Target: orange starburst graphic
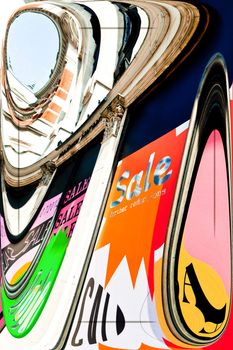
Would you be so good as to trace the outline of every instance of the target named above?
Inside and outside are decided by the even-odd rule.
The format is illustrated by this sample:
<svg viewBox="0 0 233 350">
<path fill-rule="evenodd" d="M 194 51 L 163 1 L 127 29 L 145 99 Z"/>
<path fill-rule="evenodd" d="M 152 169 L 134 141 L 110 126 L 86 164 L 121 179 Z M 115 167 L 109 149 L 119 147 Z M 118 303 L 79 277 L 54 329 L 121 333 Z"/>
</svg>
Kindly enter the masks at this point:
<svg viewBox="0 0 233 350">
<path fill-rule="evenodd" d="M 161 204 L 165 206 L 171 205 L 172 198 L 171 194 L 174 190 L 186 135 L 186 133 L 182 133 L 178 138 L 174 130 L 159 139 L 151 143 L 124 159 L 119 164 L 115 176 L 104 216 L 106 220 L 99 238 L 96 249 L 99 249 L 109 244 L 109 255 L 106 278 L 106 286 L 124 257 L 126 257 L 133 285 L 135 284 L 140 266 L 143 260 L 145 265 L 146 273 L 148 274 L 150 263 L 150 259 L 153 264 L 153 249 L 157 249 L 164 242 L 165 232 L 161 237 L 161 233 L 158 234 L 159 242 L 156 243 L 154 239 L 158 210 Z M 168 210 L 164 218 L 160 215 L 160 220 L 167 220 Z M 166 230 L 166 225 L 159 225 L 165 227 Z"/>
<path fill-rule="evenodd" d="M 97 246 L 98 249 L 110 243 L 108 266 L 106 278 L 106 284 L 108 283 L 111 277 L 124 257 L 126 257 L 133 285 L 135 283 L 142 259 L 144 261 L 147 272 L 148 268 L 152 240 L 153 238 L 153 231 L 154 221 L 158 208 L 160 198 L 154 199 L 149 199 L 143 203 L 139 202 L 144 200 L 142 195 L 137 198 L 130 204 L 126 204 L 124 200 L 122 204 L 117 210 L 125 209 L 126 210 L 119 213 L 114 210 L 109 210 L 109 215 L 110 219 L 106 222 L 103 232 L 108 232 L 108 234 L 102 234 Z M 161 189 L 161 185 L 158 190 L 159 192 Z M 135 206 L 130 207 L 131 204 Z"/>
</svg>

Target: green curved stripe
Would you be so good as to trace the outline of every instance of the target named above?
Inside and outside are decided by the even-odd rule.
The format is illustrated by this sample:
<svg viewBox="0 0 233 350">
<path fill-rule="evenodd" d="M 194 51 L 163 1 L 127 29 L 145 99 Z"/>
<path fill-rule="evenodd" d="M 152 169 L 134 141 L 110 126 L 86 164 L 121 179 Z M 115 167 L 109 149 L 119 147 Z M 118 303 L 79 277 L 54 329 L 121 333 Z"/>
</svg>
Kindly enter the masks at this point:
<svg viewBox="0 0 233 350">
<path fill-rule="evenodd" d="M 52 235 L 50 240 L 46 247 L 40 260 L 27 286 L 21 294 L 16 299 L 10 299 L 6 294 L 3 287 L 2 294 L 2 302 L 4 317 L 7 328 L 12 335 L 18 338 L 23 337 L 30 332 L 37 321 L 47 301 L 52 289 L 61 265 L 70 239 L 71 238 L 66 236 L 68 228 L 63 231 L 61 228 L 56 235 Z"/>
</svg>

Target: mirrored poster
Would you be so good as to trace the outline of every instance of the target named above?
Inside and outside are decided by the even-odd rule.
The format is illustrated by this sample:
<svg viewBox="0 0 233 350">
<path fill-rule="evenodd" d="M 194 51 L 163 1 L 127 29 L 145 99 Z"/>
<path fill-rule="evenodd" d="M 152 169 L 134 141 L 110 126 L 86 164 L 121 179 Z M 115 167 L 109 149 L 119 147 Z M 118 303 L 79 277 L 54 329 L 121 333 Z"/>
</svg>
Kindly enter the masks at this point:
<svg viewBox="0 0 233 350">
<path fill-rule="evenodd" d="M 95 143 L 83 150 L 79 156 L 76 156 L 61 166 L 55 175 L 40 209 L 31 222 L 28 229 L 23 232 L 20 236 L 14 235 L 8 229 L 3 216 L 1 216 L 1 239 L 2 271 L 4 282 L 4 286 L 2 289 L 2 300 L 4 317 L 1 321 L 6 323 L 7 328 L 12 335 L 16 337 L 21 337 L 26 335 L 33 327 L 41 314 L 52 289 L 64 257 L 82 206 L 89 183 L 99 149 L 99 142 Z M 19 206 L 18 211 L 23 210 Z"/>
<path fill-rule="evenodd" d="M 158 287 L 158 279 L 160 275 L 156 275 L 155 266 L 160 265 L 163 253 L 165 237 L 185 143 L 189 123 L 185 123 L 135 152 L 119 161 L 115 174 L 102 222 L 99 235 L 90 265 L 71 333 L 69 344 L 75 347 L 82 345 L 87 349 L 92 343 L 94 349 L 98 349 L 99 344 L 108 344 L 109 348 L 126 349 L 139 349 L 142 344 L 149 346 L 153 349 L 164 345 L 162 329 L 158 321 L 162 300 L 155 300 L 155 291 Z"/>
</svg>

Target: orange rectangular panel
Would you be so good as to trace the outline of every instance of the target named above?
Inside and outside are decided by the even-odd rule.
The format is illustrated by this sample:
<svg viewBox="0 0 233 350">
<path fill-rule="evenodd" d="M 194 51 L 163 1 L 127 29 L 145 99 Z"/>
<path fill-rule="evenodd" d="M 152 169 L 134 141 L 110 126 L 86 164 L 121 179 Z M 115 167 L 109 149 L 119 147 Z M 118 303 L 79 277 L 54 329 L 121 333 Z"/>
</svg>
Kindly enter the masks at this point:
<svg viewBox="0 0 233 350">
<path fill-rule="evenodd" d="M 66 69 L 65 69 L 62 76 L 60 84 L 60 87 L 67 91 L 68 91 L 71 85 L 72 80 L 73 76 L 73 73 L 70 71 Z"/>
<path fill-rule="evenodd" d="M 59 87 L 55 95 L 56 96 L 57 96 L 62 99 L 65 100 L 66 100 L 67 96 L 67 92 L 64 91 L 60 88 Z"/>
<path fill-rule="evenodd" d="M 62 109 L 62 107 L 57 104 L 53 102 L 51 102 L 48 107 L 48 108 L 57 113 L 60 113 Z"/>
<path fill-rule="evenodd" d="M 42 117 L 43 118 L 48 121 L 52 123 L 55 123 L 57 118 L 57 115 L 51 111 L 46 110 L 43 114 Z"/>
</svg>

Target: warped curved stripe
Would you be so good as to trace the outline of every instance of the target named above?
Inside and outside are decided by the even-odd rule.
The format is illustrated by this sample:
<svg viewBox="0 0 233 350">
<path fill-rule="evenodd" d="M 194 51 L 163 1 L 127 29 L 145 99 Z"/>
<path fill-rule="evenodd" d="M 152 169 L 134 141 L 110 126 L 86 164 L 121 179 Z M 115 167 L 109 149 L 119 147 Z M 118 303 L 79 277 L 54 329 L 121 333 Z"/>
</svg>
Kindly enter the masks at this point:
<svg viewBox="0 0 233 350">
<path fill-rule="evenodd" d="M 61 39 L 66 35 L 66 30 L 71 30 L 69 47 L 63 46 L 60 60 L 57 64 L 59 70 L 60 82 L 50 82 L 45 96 L 30 110 L 36 115 L 30 119 L 30 129 L 28 124 L 14 118 L 14 106 L 8 103 L 6 82 L 3 86 L 3 127 L 11 133 L 3 133 L 3 154 L 5 161 L 7 182 L 23 185 L 41 177 L 40 165 L 48 160 L 58 162 L 58 152 L 54 149 L 59 146 L 68 138 L 78 140 L 81 136 L 71 138 L 72 132 L 80 127 L 92 113 L 93 124 L 97 115 L 94 110 L 98 109 L 98 116 L 106 106 L 104 99 L 108 93 L 108 101 L 112 100 L 119 94 L 124 97 L 125 107 L 134 102 L 136 98 L 161 76 L 163 72 L 175 69 L 177 56 L 181 56 L 179 62 L 183 61 L 184 57 L 197 45 L 205 31 L 208 24 L 208 14 L 204 7 L 199 9 L 193 5 L 181 2 L 177 3 L 153 2 L 135 2 L 141 23 L 141 37 L 134 41 L 134 47 L 138 44 L 137 53 L 132 51 L 130 61 L 126 60 L 127 74 L 121 76 L 114 84 L 113 77 L 117 59 L 117 40 L 121 40 L 121 45 L 124 49 L 124 30 L 120 29 L 123 19 L 120 10 L 116 11 L 116 7 L 110 3 L 104 2 L 110 17 L 102 17 L 98 9 L 103 3 L 94 3 L 90 2 L 82 9 L 82 4 L 66 4 L 63 11 L 59 11 L 56 5 L 48 7 L 44 1 L 40 6 L 28 4 L 23 11 L 30 11 L 31 6 L 35 6 L 37 11 L 44 12 L 59 23 Z M 81 65 L 76 61 L 74 62 L 73 42 L 74 38 L 73 27 L 76 28 L 76 40 L 79 46 L 75 56 L 81 60 Z M 16 124 L 20 123 L 25 130 L 13 130 L 13 124 L 8 129 L 10 115 Z M 43 146 L 40 151 L 35 145 L 43 139 Z M 66 19 L 70 16 L 71 29 L 67 28 Z M 109 27 L 116 40 L 107 35 Z M 127 0 L 118 3 L 127 6 Z M 93 28 L 92 38 L 90 31 L 84 28 Z M 21 140 L 20 148 L 18 147 L 17 138 Z M 4 78 L 6 69 L 4 66 L 2 72 Z M 104 41 L 99 41 L 98 36 L 103 37 Z M 102 69 L 107 66 L 109 67 L 107 72 Z M 94 65 L 95 73 L 90 72 Z M 92 51 L 88 50 L 87 44 L 91 47 Z M 108 57 L 112 57 L 111 66 Z M 33 142 L 31 136 L 33 131 L 34 138 Z M 92 18 L 96 12 L 96 20 Z M 63 84 L 70 85 L 64 88 Z M 111 24 L 110 18 L 114 19 Z M 110 53 L 108 47 L 112 48 Z"/>
<path fill-rule="evenodd" d="M 194 105 L 189 133 L 177 188 L 176 196 L 173 205 L 166 243 L 164 263 L 164 281 L 169 281 L 163 289 L 165 304 L 165 316 L 172 331 L 178 339 L 195 345 L 207 344 L 217 340 L 223 332 L 230 317 L 232 269 L 231 262 L 231 230 L 232 222 L 231 193 L 232 189 L 231 178 L 231 138 L 230 131 L 231 123 L 230 114 L 228 109 L 227 78 L 226 68 L 220 55 L 216 55 L 208 65 L 200 85 L 199 92 Z"/>
<path fill-rule="evenodd" d="M 39 261 L 36 268 L 31 277 L 26 287 L 18 298 L 10 299 L 3 288 L 2 301 L 4 306 L 3 310 L 5 314 L 5 320 L 7 328 L 12 335 L 16 337 L 21 337 L 26 335 L 31 330 L 42 311 L 51 291 L 64 256 L 70 238 L 67 233 L 68 228 L 64 232 L 61 228 L 56 235 L 52 234 L 50 239 L 46 246 L 42 256 Z M 48 264 L 50 260 L 53 264 Z"/>
<path fill-rule="evenodd" d="M 232 217 L 232 118 L 229 114 L 228 68 L 231 82 L 233 71 L 229 65 L 233 58 L 233 51 L 227 42 L 232 33 L 228 14 L 222 11 L 228 1 L 206 0 L 204 5 L 198 1 L 151 0 L 81 1 L 72 2 L 62 1 L 28 3 L 15 10 L 9 19 L 3 39 L 1 75 L 1 104 L 0 152 L 1 174 L 0 219 L 0 346 L 1 350 L 115 349 L 134 350 L 207 348 L 211 350 L 228 349 L 232 341 Z"/>
</svg>

